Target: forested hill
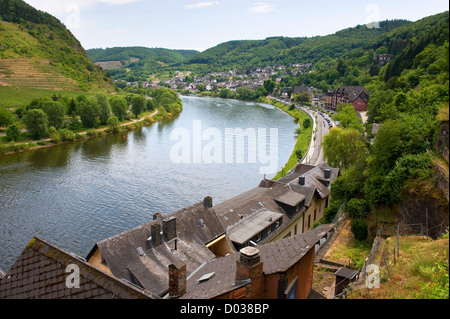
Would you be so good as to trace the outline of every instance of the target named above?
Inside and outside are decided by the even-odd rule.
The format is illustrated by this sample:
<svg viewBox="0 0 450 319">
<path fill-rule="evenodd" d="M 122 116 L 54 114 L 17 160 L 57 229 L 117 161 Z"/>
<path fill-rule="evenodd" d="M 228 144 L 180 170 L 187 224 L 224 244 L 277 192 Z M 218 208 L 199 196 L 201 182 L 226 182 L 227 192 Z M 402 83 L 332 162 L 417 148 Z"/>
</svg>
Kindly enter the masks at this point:
<svg viewBox="0 0 450 319">
<path fill-rule="evenodd" d="M 112 79 L 107 76 L 105 72 L 95 65 L 89 58 L 80 43 L 73 35 L 58 19 L 47 13 L 38 10 L 20 0 L 0 0 L 0 86 L 5 86 L 46 89 L 71 90 L 87 90 L 96 88 L 113 89 Z"/>
<path fill-rule="evenodd" d="M 89 57 L 95 62 L 118 61 L 124 62 L 129 61 L 133 58 L 141 60 L 148 60 L 159 61 L 166 64 L 176 63 L 184 60 L 198 53 L 198 51 L 192 50 L 173 50 L 161 48 L 131 47 L 113 47 L 115 48 L 97 49 L 90 49 L 86 51 Z"/>
<path fill-rule="evenodd" d="M 198 53 L 198 51 L 192 50 L 173 50 L 161 48 L 133 47 L 115 47 L 103 49 L 91 49 L 86 51 L 91 60 L 108 72 L 116 79 L 126 80 L 131 82 L 139 80 L 143 80 L 153 76 L 155 72 L 163 72 L 169 66 L 185 60 Z"/>
<path fill-rule="evenodd" d="M 364 25 L 359 25 L 353 28 L 342 30 L 332 35 L 309 38 L 303 37 L 294 38 L 278 37 L 274 37 L 263 40 L 250 40 L 232 41 L 220 44 L 196 55 L 178 65 L 181 66 L 189 67 L 200 72 L 206 72 L 237 69 L 263 67 L 269 65 L 280 64 L 303 63 L 309 62 L 312 63 L 319 61 L 322 57 L 333 58 L 338 57 L 347 52 L 363 46 L 371 40 L 396 28 L 410 24 L 410 22 L 405 20 L 389 20 L 380 22 L 374 29 Z"/>
</svg>

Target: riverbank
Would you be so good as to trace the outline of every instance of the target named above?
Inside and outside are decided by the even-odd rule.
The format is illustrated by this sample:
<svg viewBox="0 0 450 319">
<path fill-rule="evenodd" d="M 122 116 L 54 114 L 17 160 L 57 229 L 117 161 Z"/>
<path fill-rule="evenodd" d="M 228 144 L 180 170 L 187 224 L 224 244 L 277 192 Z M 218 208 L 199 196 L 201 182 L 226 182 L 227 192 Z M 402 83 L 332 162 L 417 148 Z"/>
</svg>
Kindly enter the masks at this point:
<svg viewBox="0 0 450 319">
<path fill-rule="evenodd" d="M 63 141 L 58 141 L 56 142 L 49 138 L 18 143 L 13 142 L 0 144 L 0 156 L 4 156 L 27 151 L 56 146 L 68 143 L 106 135 L 114 133 L 114 132 L 109 126 L 96 129 L 90 129 L 85 131 L 74 133 L 74 139 Z M 130 131 L 146 124 L 152 124 L 163 119 L 170 118 L 173 114 L 169 114 L 166 116 L 162 116 L 155 118 L 159 113 L 159 109 L 138 119 L 121 124 L 119 131 L 115 133 Z"/>
</svg>

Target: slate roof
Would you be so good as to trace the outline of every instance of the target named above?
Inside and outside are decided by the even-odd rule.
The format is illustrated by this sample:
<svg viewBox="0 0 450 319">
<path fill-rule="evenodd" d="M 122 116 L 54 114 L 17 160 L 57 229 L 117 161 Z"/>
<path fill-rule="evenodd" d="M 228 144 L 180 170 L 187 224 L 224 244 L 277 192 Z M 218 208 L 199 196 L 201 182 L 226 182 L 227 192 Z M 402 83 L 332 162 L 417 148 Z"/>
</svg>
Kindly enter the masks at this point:
<svg viewBox="0 0 450 319">
<path fill-rule="evenodd" d="M 259 186 L 249 191 L 239 195 L 231 199 L 214 206 L 214 209 L 228 235 L 233 228 L 237 227 L 240 223 L 245 222 L 261 212 L 268 211 L 279 213 L 279 212 L 283 213 L 283 217 L 281 225 L 258 243 L 262 244 L 269 241 L 286 227 L 295 219 L 300 215 L 304 213 L 305 209 L 301 210 L 295 214 L 291 215 L 285 213 L 279 209 L 279 205 L 275 199 L 290 191 L 289 187 L 283 184 L 267 181 L 268 184 L 273 184 L 270 186 Z"/>
<path fill-rule="evenodd" d="M 363 100 L 367 102 L 370 95 L 370 93 L 364 87 L 360 86 L 342 86 L 336 90 L 335 94 L 340 95 L 346 95 L 350 103 L 354 101 L 359 97 L 363 99 Z"/>
<path fill-rule="evenodd" d="M 209 261 L 194 272 L 187 278 L 187 293 L 181 298 L 186 299 L 209 299 L 214 298 L 248 284 L 250 282 L 235 282 L 236 268 L 236 263 L 240 257 L 240 253 L 234 253 L 227 256 Z M 260 251 L 261 260 L 263 263 L 263 274 L 268 275 L 280 272 L 284 272 L 301 260 L 301 258 L 311 250 L 315 248 L 315 244 L 319 242 L 321 238 L 325 237 L 329 231 L 333 228 L 333 225 L 322 225 L 308 232 L 255 247 Z M 206 274 L 210 274 L 215 273 L 208 281 L 199 282 L 199 279 Z"/>
<path fill-rule="evenodd" d="M 339 270 L 334 273 L 335 276 L 351 280 L 356 277 L 359 273 L 359 271 L 358 270 L 350 269 L 345 267 L 341 267 Z"/>
<path fill-rule="evenodd" d="M 283 215 L 282 225 L 259 243 L 262 244 L 269 241 L 285 228 L 294 220 L 304 213 L 309 206 L 315 194 L 323 199 L 330 194 L 330 185 L 339 174 L 339 169 L 329 167 L 325 162 L 319 166 L 303 164 L 298 165 L 292 173 L 277 181 L 267 180 L 263 180 L 259 186 L 228 200 L 214 206 L 214 209 L 221 223 L 228 234 L 232 229 L 253 216 L 263 211 L 281 212 Z M 292 215 L 287 214 L 281 210 L 277 201 L 286 202 L 290 204 L 297 204 L 305 199 L 305 208 Z M 305 186 L 299 184 L 299 176 L 305 176 Z M 325 170 L 330 170 L 330 178 L 325 178 Z"/>
<path fill-rule="evenodd" d="M 305 164 L 301 164 L 296 167 L 292 173 L 280 179 L 279 182 L 289 184 L 294 191 L 301 191 L 300 189 L 304 188 L 305 190 L 308 188 L 312 189 L 319 194 L 320 197 L 323 198 L 327 197 L 331 191 L 330 186 L 335 179 L 339 176 L 340 170 L 336 168 L 332 168 L 325 163 L 318 166 L 314 166 Z M 299 177 L 305 177 L 305 186 L 301 186 L 299 183 Z M 325 179 L 325 173 L 326 169 L 330 171 L 330 177 Z M 306 205 L 310 204 L 309 197 L 307 197 Z"/>
<path fill-rule="evenodd" d="M 157 296 L 119 280 L 93 267 L 86 262 L 35 236 L 29 243 L 12 267 L 0 281 L 0 299 L 156 299 Z M 80 271 L 80 288 L 67 288 L 66 281 L 68 277 L 74 270 L 65 271 L 68 265 L 76 265 Z"/>
<path fill-rule="evenodd" d="M 102 256 L 113 275 L 119 278 L 124 278 L 135 284 L 162 296 L 168 289 L 168 265 L 181 260 L 186 262 L 187 275 L 205 261 L 216 257 L 205 245 L 224 234 L 224 230 L 213 210 L 204 206 L 203 201 L 169 215 L 158 218 L 138 227 L 98 242 L 87 256 L 88 260 L 98 247 Z M 151 239 L 151 225 L 158 223 L 163 231 L 162 220 L 169 217 L 176 217 L 177 233 L 177 238 L 167 241 L 162 234 L 162 245 L 155 247 Z M 140 246 L 143 254 L 139 254 L 137 250 Z M 177 249 L 175 250 L 175 240 Z"/>
</svg>

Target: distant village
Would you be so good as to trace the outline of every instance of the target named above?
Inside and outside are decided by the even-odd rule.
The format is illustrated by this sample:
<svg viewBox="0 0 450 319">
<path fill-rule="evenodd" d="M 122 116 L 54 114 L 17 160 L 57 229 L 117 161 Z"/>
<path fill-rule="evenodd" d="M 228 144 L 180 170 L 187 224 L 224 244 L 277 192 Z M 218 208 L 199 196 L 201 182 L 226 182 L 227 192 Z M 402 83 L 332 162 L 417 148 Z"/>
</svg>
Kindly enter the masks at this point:
<svg viewBox="0 0 450 319">
<path fill-rule="evenodd" d="M 185 94 L 195 94 L 205 92 L 215 92 L 225 89 L 235 92 L 241 87 L 244 87 L 254 91 L 263 86 L 265 81 L 274 79 L 276 84 L 280 84 L 285 76 L 295 76 L 314 72 L 312 63 L 296 63 L 288 65 L 277 65 L 262 67 L 258 67 L 252 70 L 239 70 L 235 69 L 224 72 L 217 72 L 209 73 L 203 76 L 195 76 L 189 71 L 184 72 L 176 71 L 176 76 L 170 79 L 165 79 L 158 82 L 127 82 L 127 86 L 138 86 L 154 88 L 167 87 Z M 302 94 L 307 97 L 312 107 L 335 111 L 340 104 L 352 104 L 357 112 L 366 112 L 370 93 L 363 86 L 342 86 L 338 88 L 324 92 L 320 89 L 302 84 L 303 85 L 292 87 L 285 87 L 274 93 L 274 95 L 286 103 L 291 103 L 295 96 Z M 384 64 L 389 58 L 384 56 L 378 58 L 380 64 Z"/>
</svg>

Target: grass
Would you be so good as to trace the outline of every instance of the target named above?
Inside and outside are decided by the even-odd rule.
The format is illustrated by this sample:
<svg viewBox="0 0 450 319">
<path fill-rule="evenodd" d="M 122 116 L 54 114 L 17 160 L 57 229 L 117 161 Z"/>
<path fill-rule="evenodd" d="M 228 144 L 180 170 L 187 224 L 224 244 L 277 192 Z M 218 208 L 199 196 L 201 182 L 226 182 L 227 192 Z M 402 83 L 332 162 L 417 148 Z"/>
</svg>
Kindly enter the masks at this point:
<svg viewBox="0 0 450 319">
<path fill-rule="evenodd" d="M 448 235 L 438 240 L 427 239 L 421 236 L 406 236 L 400 237 L 400 254 L 394 264 L 393 254 L 393 250 L 396 245 L 396 237 L 389 237 L 384 244 L 383 255 L 388 262 L 390 275 L 383 263 L 380 269 L 380 288 L 367 290 L 368 289 L 355 290 L 351 295 L 351 299 L 420 299 L 424 298 L 424 292 L 421 287 L 421 284 L 432 284 L 435 279 L 435 273 L 431 271 L 438 264 L 447 264 L 449 245 Z M 447 287 L 447 297 L 448 295 L 448 285 Z"/>
</svg>

